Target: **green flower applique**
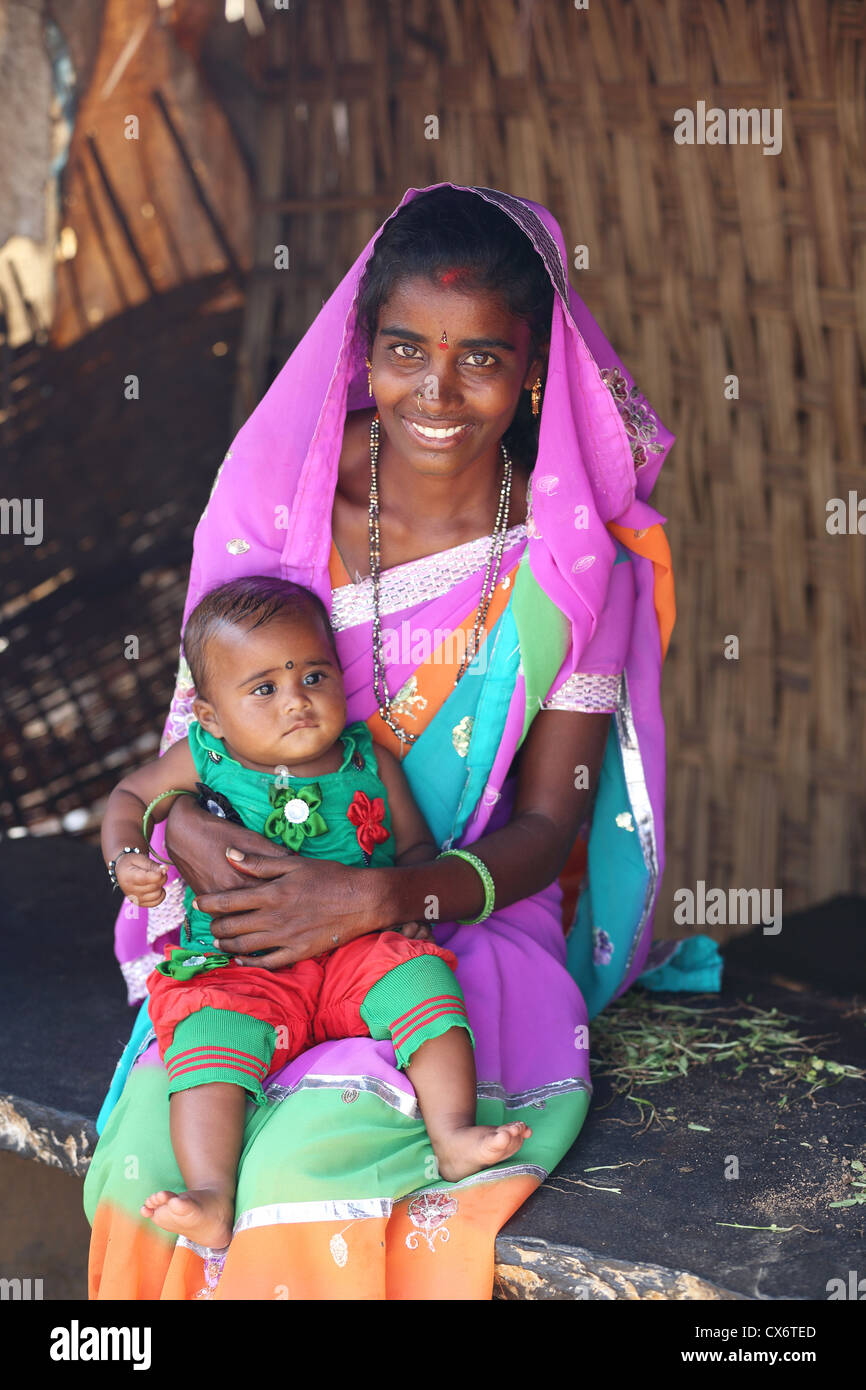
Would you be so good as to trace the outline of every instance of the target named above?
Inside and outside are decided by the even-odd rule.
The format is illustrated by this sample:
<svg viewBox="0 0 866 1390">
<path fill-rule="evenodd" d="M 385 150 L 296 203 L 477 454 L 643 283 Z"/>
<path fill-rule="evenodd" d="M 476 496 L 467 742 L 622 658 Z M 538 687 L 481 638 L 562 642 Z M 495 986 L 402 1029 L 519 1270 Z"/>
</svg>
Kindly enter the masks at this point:
<svg viewBox="0 0 866 1390">
<path fill-rule="evenodd" d="M 329 827 L 318 809 L 323 801 L 319 784 L 314 783 L 297 788 L 278 788 L 274 783 L 269 790 L 269 797 L 273 808 L 264 825 L 264 834 L 271 839 L 280 841 L 295 852 L 299 852 L 305 840 L 326 833 Z"/>
</svg>

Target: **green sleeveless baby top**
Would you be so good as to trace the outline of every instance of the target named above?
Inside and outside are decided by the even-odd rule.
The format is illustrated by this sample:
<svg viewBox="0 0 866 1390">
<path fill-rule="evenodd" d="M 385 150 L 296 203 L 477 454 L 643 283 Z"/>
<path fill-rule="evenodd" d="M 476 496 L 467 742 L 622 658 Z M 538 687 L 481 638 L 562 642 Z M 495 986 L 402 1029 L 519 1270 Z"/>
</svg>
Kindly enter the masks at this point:
<svg viewBox="0 0 866 1390">
<path fill-rule="evenodd" d="M 345 755 L 338 771 L 309 778 L 246 769 L 226 752 L 225 744 L 193 721 L 188 734 L 190 751 L 200 780 L 202 799 L 213 813 L 250 828 L 302 854 L 350 865 L 380 867 L 394 864 L 394 845 L 386 788 L 379 777 L 372 736 L 363 720 L 348 724 L 341 735 Z M 211 916 L 192 907 L 193 890 L 187 885 L 184 902 L 186 917 L 180 945 L 194 949 L 217 951 L 210 929 Z"/>
</svg>

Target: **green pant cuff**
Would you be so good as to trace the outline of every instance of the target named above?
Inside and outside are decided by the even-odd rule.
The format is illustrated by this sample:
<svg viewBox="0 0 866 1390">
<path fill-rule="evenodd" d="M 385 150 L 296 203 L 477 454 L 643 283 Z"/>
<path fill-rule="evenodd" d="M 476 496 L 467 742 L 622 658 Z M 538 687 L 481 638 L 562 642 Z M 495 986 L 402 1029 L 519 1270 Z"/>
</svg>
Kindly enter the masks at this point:
<svg viewBox="0 0 866 1390">
<path fill-rule="evenodd" d="M 275 1048 L 276 1036 L 273 1026 L 232 1010 L 216 1009 L 208 1006 L 188 1016 L 176 1026 L 171 1043 L 163 1059 L 169 1075 L 168 1094 L 215 1082 L 228 1082 L 242 1086 L 259 1106 L 267 1104 L 263 1089 Z"/>
<path fill-rule="evenodd" d="M 474 1048 L 474 1038 L 468 1023 L 463 993 L 454 973 L 440 956 L 422 955 L 405 962 L 391 970 L 370 989 L 361 1006 L 360 1013 L 373 1038 L 390 1038 L 393 1043 L 398 1067 L 405 1068 L 415 1050 L 424 1042 L 457 1025 L 466 1028 Z"/>
</svg>

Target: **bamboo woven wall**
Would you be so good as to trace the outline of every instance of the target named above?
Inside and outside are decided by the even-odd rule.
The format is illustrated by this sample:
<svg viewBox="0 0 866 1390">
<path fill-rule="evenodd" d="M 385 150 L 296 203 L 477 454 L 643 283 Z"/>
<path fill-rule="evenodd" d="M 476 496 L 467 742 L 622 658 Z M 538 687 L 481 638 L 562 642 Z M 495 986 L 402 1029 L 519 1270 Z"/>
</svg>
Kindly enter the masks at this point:
<svg viewBox="0 0 866 1390">
<path fill-rule="evenodd" d="M 569 272 L 611 341 L 678 440 L 652 499 L 665 516 L 674 560 L 679 615 L 663 679 L 669 754 L 668 865 L 657 919 L 664 935 L 676 887 L 782 888 L 785 912 L 843 892 L 866 892 L 863 782 L 866 750 L 866 537 L 827 534 L 826 502 L 865 489 L 863 439 L 866 347 L 866 172 L 863 165 L 866 8 L 856 0 L 591 0 L 584 11 L 563 0 L 358 0 L 328 6 L 297 0 L 288 11 L 268 15 L 267 37 L 255 46 L 266 85 L 261 131 L 257 254 L 263 272 L 277 242 L 290 246 L 291 274 L 259 276 L 248 297 L 240 419 L 404 189 L 444 180 L 497 187 L 544 202 L 560 220 L 567 244 L 589 247 L 590 269 Z M 760 145 L 681 145 L 674 142 L 675 111 L 706 107 L 783 109 L 781 153 L 765 156 Z M 739 660 L 723 656 L 728 635 L 739 637 Z M 725 377 L 739 378 L 739 399 L 725 399 Z M 439 117 L 438 139 L 424 137 L 429 115 Z"/>
</svg>

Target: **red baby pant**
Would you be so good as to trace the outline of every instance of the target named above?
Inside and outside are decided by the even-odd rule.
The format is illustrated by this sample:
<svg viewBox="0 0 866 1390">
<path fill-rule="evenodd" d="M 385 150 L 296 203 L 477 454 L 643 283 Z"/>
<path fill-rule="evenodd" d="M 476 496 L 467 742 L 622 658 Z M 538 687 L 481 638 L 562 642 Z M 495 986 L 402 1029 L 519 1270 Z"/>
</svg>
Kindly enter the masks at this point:
<svg viewBox="0 0 866 1390">
<path fill-rule="evenodd" d="M 272 972 L 257 966 L 222 965 L 183 981 L 153 971 L 147 980 L 150 1017 L 156 1031 L 160 1054 L 170 1074 L 169 1093 L 214 1081 L 232 1081 L 248 1090 L 258 1105 L 267 1103 L 261 1083 L 311 1046 L 327 1040 L 361 1036 L 392 1040 L 398 1066 L 405 1067 L 419 1045 L 457 1025 L 466 1029 L 472 1042 L 462 991 L 454 973 L 458 961 L 452 952 L 429 941 L 413 941 L 394 931 L 368 934 L 336 949 Z M 165 947 L 168 960 L 175 948 Z"/>
</svg>

